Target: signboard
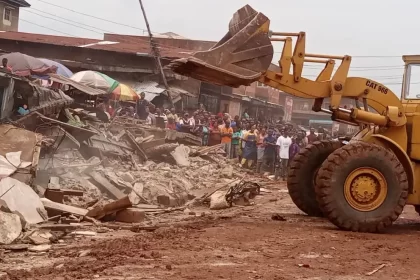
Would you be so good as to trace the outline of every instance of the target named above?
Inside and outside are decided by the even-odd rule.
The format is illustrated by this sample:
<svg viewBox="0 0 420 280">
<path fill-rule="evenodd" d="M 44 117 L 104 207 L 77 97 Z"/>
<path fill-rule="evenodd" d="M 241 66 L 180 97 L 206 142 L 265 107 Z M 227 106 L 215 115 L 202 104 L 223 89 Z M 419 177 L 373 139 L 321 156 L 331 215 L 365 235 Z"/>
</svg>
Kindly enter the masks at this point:
<svg viewBox="0 0 420 280">
<path fill-rule="evenodd" d="M 293 99 L 291 97 L 287 96 L 286 95 L 285 102 L 285 107 L 283 119 L 284 122 L 291 122 L 292 117 L 293 103 Z"/>
</svg>

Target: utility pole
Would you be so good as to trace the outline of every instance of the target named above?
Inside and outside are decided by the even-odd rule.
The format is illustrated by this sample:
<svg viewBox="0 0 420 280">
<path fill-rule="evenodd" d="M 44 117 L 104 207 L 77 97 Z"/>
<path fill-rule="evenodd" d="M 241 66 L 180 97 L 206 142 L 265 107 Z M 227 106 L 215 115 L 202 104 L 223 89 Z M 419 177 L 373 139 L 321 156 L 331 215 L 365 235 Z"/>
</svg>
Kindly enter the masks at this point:
<svg viewBox="0 0 420 280">
<path fill-rule="evenodd" d="M 157 63 L 161 76 L 162 80 L 167 91 L 168 97 L 172 107 L 174 107 L 173 99 L 172 99 L 168 84 L 162 67 L 160 53 L 156 43 L 155 42 L 152 35 L 148 21 L 145 10 L 143 5 L 142 0 L 139 0 L 139 1 L 143 15 L 146 25 L 149 37 L 151 47 Z"/>
</svg>

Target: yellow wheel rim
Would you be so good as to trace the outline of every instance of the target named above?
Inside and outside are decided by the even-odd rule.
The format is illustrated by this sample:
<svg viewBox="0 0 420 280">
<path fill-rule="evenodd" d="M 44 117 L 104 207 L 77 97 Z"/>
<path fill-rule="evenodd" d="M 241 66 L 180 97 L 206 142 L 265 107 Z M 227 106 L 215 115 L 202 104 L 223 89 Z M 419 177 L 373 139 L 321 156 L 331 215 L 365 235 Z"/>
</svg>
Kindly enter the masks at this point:
<svg viewBox="0 0 420 280">
<path fill-rule="evenodd" d="M 354 209 L 365 212 L 377 209 L 385 201 L 387 194 L 387 184 L 385 179 L 381 172 L 373 168 L 366 167 L 356 169 L 350 173 L 345 182 L 344 189 L 344 194 L 347 201 Z"/>
</svg>

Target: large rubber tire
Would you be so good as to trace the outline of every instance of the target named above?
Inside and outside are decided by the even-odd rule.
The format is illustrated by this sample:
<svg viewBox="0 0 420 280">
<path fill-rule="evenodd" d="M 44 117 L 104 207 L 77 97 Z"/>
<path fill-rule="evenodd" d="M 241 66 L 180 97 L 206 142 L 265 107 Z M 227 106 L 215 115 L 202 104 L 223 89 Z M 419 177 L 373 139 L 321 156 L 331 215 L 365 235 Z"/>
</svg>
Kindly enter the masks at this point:
<svg viewBox="0 0 420 280">
<path fill-rule="evenodd" d="M 324 140 L 325 141 L 316 142 L 300 150 L 300 151 L 293 159 L 290 164 L 288 175 L 287 184 L 288 190 L 292 200 L 298 208 L 310 216 L 314 216 L 319 217 L 324 215 L 318 205 L 315 194 L 315 188 L 314 184 L 317 171 L 326 158 L 334 151 L 342 146 L 341 142 Z"/>
<path fill-rule="evenodd" d="M 341 229 L 362 232 L 380 232 L 393 223 L 399 216 L 402 212 L 407 200 L 409 186 L 406 173 L 402 165 L 394 154 L 380 146 L 363 142 L 355 142 L 344 146 L 332 153 L 322 165 L 317 174 L 315 192 L 320 207 L 326 217 L 335 225 Z M 345 197 L 344 190 L 345 182 L 349 174 L 358 168 L 364 167 L 369 167 L 375 169 L 381 173 L 386 182 L 387 188 L 387 192 L 383 202 L 376 209 L 369 211 L 360 211 L 351 206 Z"/>
</svg>

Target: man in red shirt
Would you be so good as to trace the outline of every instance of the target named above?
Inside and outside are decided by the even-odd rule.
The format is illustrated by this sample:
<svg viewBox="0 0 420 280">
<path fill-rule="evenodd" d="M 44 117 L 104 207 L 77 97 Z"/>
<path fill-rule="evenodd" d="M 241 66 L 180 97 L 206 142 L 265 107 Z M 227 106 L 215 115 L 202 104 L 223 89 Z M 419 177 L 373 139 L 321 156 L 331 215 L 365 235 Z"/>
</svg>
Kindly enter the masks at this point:
<svg viewBox="0 0 420 280">
<path fill-rule="evenodd" d="M 310 133 L 307 138 L 308 138 L 308 143 L 311 144 L 317 141 L 319 141 L 319 139 L 317 135 L 315 133 L 315 129 L 311 127 L 310 129 Z"/>
</svg>

